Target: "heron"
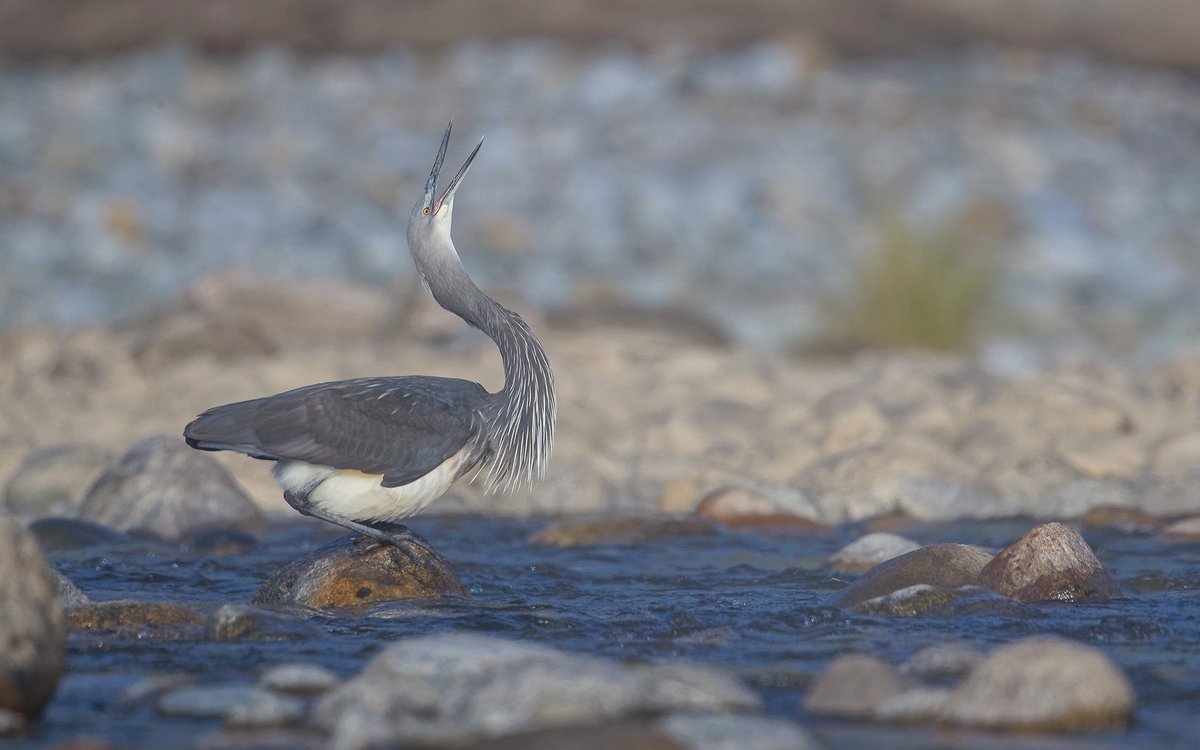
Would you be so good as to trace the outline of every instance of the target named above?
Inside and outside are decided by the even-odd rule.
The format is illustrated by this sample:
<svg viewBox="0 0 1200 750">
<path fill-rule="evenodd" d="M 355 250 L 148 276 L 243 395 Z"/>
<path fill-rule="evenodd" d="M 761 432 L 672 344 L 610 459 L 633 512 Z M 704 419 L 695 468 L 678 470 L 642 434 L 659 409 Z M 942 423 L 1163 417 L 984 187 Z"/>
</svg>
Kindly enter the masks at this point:
<svg viewBox="0 0 1200 750">
<path fill-rule="evenodd" d="M 447 127 L 423 192 L 411 210 L 406 240 L 419 275 L 437 303 L 489 337 L 500 351 L 504 383 L 497 393 L 466 379 L 414 375 L 359 378 L 311 385 L 260 398 L 213 407 L 199 414 L 183 431 L 190 447 L 210 451 L 231 451 L 274 462 L 272 473 L 288 504 L 298 512 L 398 546 L 416 536 L 397 522 L 426 508 L 465 475 L 473 471 L 472 482 L 486 468 L 486 492 L 509 491 L 543 478 L 554 438 L 556 411 L 554 379 L 544 347 L 523 318 L 486 295 L 470 278 L 450 237 L 455 193 L 483 144 L 482 138 L 439 197 L 437 187 L 454 120 Z"/>
</svg>

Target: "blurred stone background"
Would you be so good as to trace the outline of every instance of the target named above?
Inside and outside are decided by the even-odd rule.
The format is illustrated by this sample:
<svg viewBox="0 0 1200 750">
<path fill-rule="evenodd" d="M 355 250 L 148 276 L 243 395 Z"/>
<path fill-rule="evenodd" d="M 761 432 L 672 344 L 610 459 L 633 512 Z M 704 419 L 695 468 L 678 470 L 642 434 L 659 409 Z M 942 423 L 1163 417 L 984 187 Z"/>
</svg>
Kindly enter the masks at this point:
<svg viewBox="0 0 1200 750">
<path fill-rule="evenodd" d="M 454 236 L 477 281 L 534 320 L 554 358 L 564 396 L 560 451 L 552 481 L 510 510 L 681 507 L 723 481 L 752 480 L 809 492 L 826 522 L 918 508 L 943 518 L 987 506 L 989 514 L 1048 512 L 1047 492 L 1078 512 L 1100 504 L 1138 504 L 1177 514 L 1199 505 L 1188 473 L 1200 464 L 1196 376 L 1200 342 L 1200 6 L 1181 0 L 923 0 L 798 2 L 413 2 L 80 0 L 54 3 L 0 0 L 0 388 L 0 480 L 45 451 L 77 443 L 117 452 L 147 433 L 175 433 L 201 407 L 321 380 L 389 372 L 459 375 L 497 386 L 494 351 L 426 301 L 404 246 L 404 225 L 447 118 L 457 119 L 451 162 L 482 134 L 488 140 L 460 197 Z M 278 500 L 261 464 L 222 458 L 264 503 Z M 492 507 L 466 489 L 458 501 L 478 510 Z M 902 484 L 913 475 L 949 484 Z"/>
</svg>

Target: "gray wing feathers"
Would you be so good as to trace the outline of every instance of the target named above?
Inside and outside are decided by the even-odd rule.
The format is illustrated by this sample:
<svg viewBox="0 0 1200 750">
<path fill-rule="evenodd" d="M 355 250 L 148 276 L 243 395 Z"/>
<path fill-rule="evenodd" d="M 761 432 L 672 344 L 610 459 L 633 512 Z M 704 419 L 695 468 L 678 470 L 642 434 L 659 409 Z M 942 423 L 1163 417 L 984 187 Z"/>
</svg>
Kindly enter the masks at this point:
<svg viewBox="0 0 1200 750">
<path fill-rule="evenodd" d="M 341 381 L 310 386 L 269 397 L 214 407 L 201 414 L 183 430 L 186 441 L 196 449 L 238 451 L 257 458 L 299 460 L 304 462 L 383 475 L 382 486 L 393 487 L 407 484 L 428 473 L 462 448 L 482 426 L 479 408 L 487 392 L 480 385 L 469 381 L 445 378 L 404 377 Z"/>
</svg>

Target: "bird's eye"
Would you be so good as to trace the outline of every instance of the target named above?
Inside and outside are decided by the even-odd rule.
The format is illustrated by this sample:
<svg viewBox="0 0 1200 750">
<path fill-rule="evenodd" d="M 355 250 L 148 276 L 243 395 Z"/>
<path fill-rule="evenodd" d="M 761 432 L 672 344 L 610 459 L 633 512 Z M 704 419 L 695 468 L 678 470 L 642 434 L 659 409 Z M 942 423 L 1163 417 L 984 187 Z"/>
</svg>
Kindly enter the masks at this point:
<svg viewBox="0 0 1200 750">
<path fill-rule="evenodd" d="M 423 215 L 428 216 L 430 213 L 430 207 L 426 206 L 423 210 Z"/>
</svg>

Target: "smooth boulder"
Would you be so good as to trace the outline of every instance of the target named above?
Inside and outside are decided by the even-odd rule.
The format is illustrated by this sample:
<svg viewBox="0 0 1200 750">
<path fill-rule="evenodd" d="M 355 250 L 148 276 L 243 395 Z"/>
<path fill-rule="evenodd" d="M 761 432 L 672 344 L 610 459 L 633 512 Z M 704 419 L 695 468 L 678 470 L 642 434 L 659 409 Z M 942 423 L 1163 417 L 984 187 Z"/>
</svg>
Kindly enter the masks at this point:
<svg viewBox="0 0 1200 750">
<path fill-rule="evenodd" d="M 63 609 L 56 579 L 33 534 L 9 517 L 0 517 L 0 655 L 0 707 L 29 718 L 37 717 L 55 692 L 64 667 L 65 630 Z"/>
<path fill-rule="evenodd" d="M 369 537 L 348 535 L 284 566 L 261 585 L 251 601 L 260 606 L 296 606 L 314 609 L 333 609 L 363 606 L 383 602 L 410 599 L 433 599 L 449 597 L 469 597 L 468 591 L 446 561 L 425 543 L 414 539 L 399 546 L 381 543 Z"/>
<path fill-rule="evenodd" d="M 930 545 L 887 561 L 870 570 L 862 577 L 834 595 L 831 603 L 837 607 L 853 609 L 869 601 L 912 586 L 923 585 L 945 589 L 954 589 L 977 584 L 979 574 L 992 558 L 992 554 L 980 548 L 961 544 L 946 543 Z"/>
<path fill-rule="evenodd" d="M 179 437 L 155 436 L 137 442 L 112 466 L 99 477 L 89 490 L 80 509 L 81 517 L 124 531 L 150 535 L 174 543 L 208 529 L 228 529 L 257 530 L 263 522 L 261 513 L 226 470 L 210 456 L 190 448 Z"/>
<path fill-rule="evenodd" d="M 978 663 L 950 696 L 945 708 L 944 719 L 951 723 L 993 730 L 1051 732 L 1113 731 L 1127 728 L 1134 709 L 1134 693 L 1126 676 L 1104 653 L 1093 647 L 1057 638 L 1036 637 L 1022 640 L 995 650 Z"/>
<path fill-rule="evenodd" d="M 405 639 L 392 644 L 372 658 L 360 674 L 323 696 L 316 709 L 315 722 L 330 733 L 330 745 L 341 750 L 359 750 L 381 744 L 416 746 L 454 744 L 558 727 L 594 725 L 626 718 L 683 711 L 758 711 L 761 700 L 736 678 L 718 670 L 692 665 L 629 665 L 590 656 L 569 653 L 537 644 L 466 633 L 452 633 Z"/>
<path fill-rule="evenodd" d="M 905 687 L 903 679 L 891 665 L 879 658 L 868 654 L 847 654 L 834 659 L 815 680 L 803 699 L 803 708 L 810 713 L 855 718 L 869 718 L 875 716 L 884 702 L 903 692 Z"/>
<path fill-rule="evenodd" d="M 1003 551 L 984 567 L 979 578 L 981 584 L 1004 596 L 1021 601 L 1087 601 L 1102 600 L 1120 595 L 1119 589 L 1086 542 L 1076 531 L 1060 523 L 1052 522 L 1035 527 Z"/>
</svg>

